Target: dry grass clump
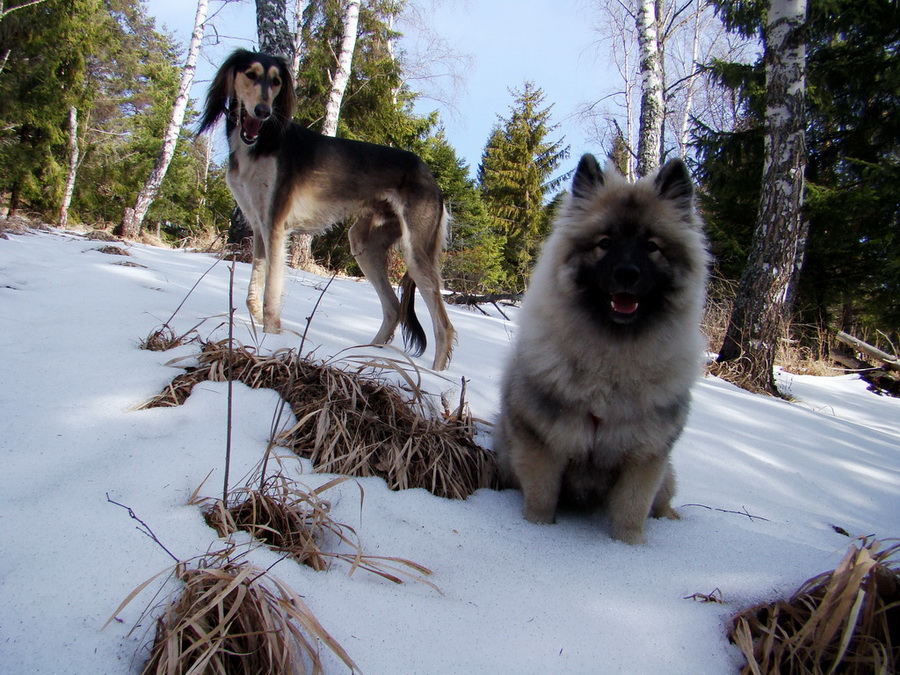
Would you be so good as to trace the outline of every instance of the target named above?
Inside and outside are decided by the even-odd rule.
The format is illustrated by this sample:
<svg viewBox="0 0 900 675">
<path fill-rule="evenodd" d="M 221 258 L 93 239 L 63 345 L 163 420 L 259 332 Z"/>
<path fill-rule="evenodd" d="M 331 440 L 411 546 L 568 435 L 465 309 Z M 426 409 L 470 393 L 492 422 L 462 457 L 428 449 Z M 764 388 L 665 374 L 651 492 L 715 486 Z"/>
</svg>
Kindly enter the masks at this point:
<svg viewBox="0 0 900 675">
<path fill-rule="evenodd" d="M 322 493 L 335 486 L 346 481 L 348 477 L 337 478 L 314 490 L 306 490 L 279 472 L 264 480 L 258 489 L 244 487 L 231 491 L 227 505 L 220 500 L 203 500 L 209 505 L 204 511 L 205 520 L 224 538 L 239 530 L 244 530 L 276 551 L 286 553 L 293 559 L 318 571 L 324 571 L 333 559 L 350 565 L 350 576 L 359 568 L 399 585 L 405 578 L 419 581 L 439 590 L 424 578 L 432 573 L 428 568 L 406 559 L 367 555 L 363 553 L 354 529 L 333 519 L 330 514 L 330 502 L 322 497 Z"/>
<path fill-rule="evenodd" d="M 130 252 L 126 249 L 120 246 L 108 245 L 92 249 L 98 252 L 105 254 L 113 255 L 126 256 L 131 256 Z"/>
<path fill-rule="evenodd" d="M 9 215 L 5 217 L 0 217 L 0 238 L 8 238 L 8 234 L 14 234 L 18 235 L 25 234 L 31 229 L 47 229 L 47 226 L 39 222 L 24 216 L 16 214 L 17 215 Z"/>
<path fill-rule="evenodd" d="M 280 440 L 312 461 L 317 471 L 358 476 L 378 476 L 384 478 L 391 489 L 425 488 L 438 496 L 463 499 L 481 487 L 498 487 L 495 455 L 473 442 L 474 424 L 464 405 L 442 416 L 430 406 L 414 374 L 400 368 L 395 362 L 364 360 L 354 372 L 301 358 L 292 350 L 281 350 L 264 357 L 245 345 L 229 350 L 227 341 L 204 344 L 197 367 L 175 378 L 165 390 L 142 407 L 167 407 L 181 405 L 198 382 L 236 379 L 253 388 L 267 387 L 276 390 L 290 404 L 298 421 Z M 397 368 L 406 381 L 409 390 L 404 390 L 380 377 L 374 367 L 388 365 Z"/>
<path fill-rule="evenodd" d="M 157 621 L 155 638 L 150 657 L 143 670 L 145 674 L 176 675 L 200 673 L 240 674 L 248 675 L 291 673 L 323 673 L 318 644 L 323 643 L 353 672 L 360 670 L 341 645 L 327 632 L 301 598 L 288 586 L 266 571 L 245 562 L 223 561 L 220 565 L 191 568 L 179 562 L 175 575 L 185 584 L 177 599 L 167 606 L 164 615 Z"/>
<path fill-rule="evenodd" d="M 851 548 L 841 563 L 835 570 L 808 580 L 789 601 L 779 601 L 747 610 L 736 616 L 729 637 L 743 652 L 748 662 L 741 673 L 757 675 L 766 673 L 831 674 L 891 674 L 900 669 L 900 561 L 888 560 L 900 550 L 900 544 L 896 544 L 883 551 L 878 551 L 878 541 L 874 540 Z"/>
<path fill-rule="evenodd" d="M 124 243 L 121 238 L 114 235 L 106 229 L 94 229 L 87 232 L 83 235 L 86 240 L 111 242 Z M 109 227 L 110 229 L 113 227 L 110 223 Z"/>
<path fill-rule="evenodd" d="M 143 339 L 139 345 L 140 348 L 151 351 L 166 351 L 189 343 L 199 338 L 195 331 L 196 326 L 185 333 L 180 335 L 175 332 L 167 323 L 159 328 L 153 330 L 147 337 Z"/>
</svg>

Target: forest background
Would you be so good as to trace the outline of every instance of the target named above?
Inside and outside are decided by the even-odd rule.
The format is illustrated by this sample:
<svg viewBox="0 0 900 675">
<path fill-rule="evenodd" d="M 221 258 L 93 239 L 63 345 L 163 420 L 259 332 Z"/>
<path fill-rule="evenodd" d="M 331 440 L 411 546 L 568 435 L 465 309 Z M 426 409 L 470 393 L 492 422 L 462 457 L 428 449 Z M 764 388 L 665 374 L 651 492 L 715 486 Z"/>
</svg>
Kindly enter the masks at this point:
<svg viewBox="0 0 900 675">
<path fill-rule="evenodd" d="M 112 229 L 134 204 L 158 158 L 182 76 L 187 47 L 154 25 L 146 4 L 137 0 L 39 0 L 0 8 L 0 200 L 9 216 L 21 212 L 42 220 Z M 424 113 L 432 99 L 451 111 L 471 58 L 443 41 L 434 5 L 408 0 L 366 0 L 360 3 L 350 78 L 340 106 L 337 135 L 409 149 L 423 157 L 435 174 L 455 218 L 443 270 L 448 288 L 464 295 L 519 294 L 526 288 L 530 270 L 576 160 L 554 117 L 555 110 L 539 80 L 495 83 L 508 94 L 508 108 L 498 111 L 476 167 L 465 163 L 449 139 L 440 112 Z M 827 354 L 831 334 L 845 329 L 892 351 L 900 324 L 900 117 L 894 113 L 900 106 L 900 12 L 895 0 L 810 0 L 804 30 L 807 63 L 805 100 L 806 192 L 803 216 L 809 228 L 799 279 L 791 305 L 791 340 L 818 355 Z M 712 304 L 729 302 L 747 264 L 760 198 L 766 128 L 764 37 L 767 3 L 751 0 L 655 0 L 662 120 L 655 161 L 684 156 L 698 182 L 699 202 L 715 258 Z M 576 120 L 590 147 L 576 149 L 609 157 L 630 178 L 639 173 L 644 80 L 638 18 L 647 1 L 593 0 L 576 8 L 595 35 L 596 64 L 618 84 L 608 87 L 586 80 Z M 235 207 L 224 181 L 223 159 L 209 139 L 192 135 L 200 101 L 191 100 L 169 168 L 142 224 L 143 234 L 172 245 L 208 247 L 224 241 Z M 335 0 L 282 3 L 295 41 L 299 123 L 321 130 L 339 61 L 348 3 Z M 313 241 L 317 264 L 351 274 L 358 273 L 340 227 Z M 212 2 L 204 26 L 201 54 L 228 41 L 216 28 L 217 13 L 225 3 Z M 399 46 L 403 28 L 412 26 L 431 41 L 420 51 Z M 581 44 L 534 44 L 535 51 L 571 50 L 572 63 L 584 58 Z"/>
</svg>

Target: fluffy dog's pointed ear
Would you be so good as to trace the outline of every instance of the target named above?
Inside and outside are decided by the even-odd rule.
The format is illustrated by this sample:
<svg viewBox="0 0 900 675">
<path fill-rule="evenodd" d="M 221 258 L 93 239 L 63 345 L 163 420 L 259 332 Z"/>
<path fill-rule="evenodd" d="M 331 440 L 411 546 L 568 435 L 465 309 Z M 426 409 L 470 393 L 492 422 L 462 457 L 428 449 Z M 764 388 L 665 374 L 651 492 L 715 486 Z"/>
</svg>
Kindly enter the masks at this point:
<svg viewBox="0 0 900 675">
<path fill-rule="evenodd" d="M 572 193 L 575 198 L 582 199 L 589 197 L 598 187 L 604 185 L 604 177 L 596 159 L 593 154 L 584 154 L 581 159 L 576 170 L 572 187 Z"/>
<path fill-rule="evenodd" d="M 672 159 L 659 170 L 654 182 L 660 198 L 672 200 L 687 209 L 691 206 L 693 195 L 693 187 L 689 171 L 683 161 L 679 159 Z"/>
</svg>

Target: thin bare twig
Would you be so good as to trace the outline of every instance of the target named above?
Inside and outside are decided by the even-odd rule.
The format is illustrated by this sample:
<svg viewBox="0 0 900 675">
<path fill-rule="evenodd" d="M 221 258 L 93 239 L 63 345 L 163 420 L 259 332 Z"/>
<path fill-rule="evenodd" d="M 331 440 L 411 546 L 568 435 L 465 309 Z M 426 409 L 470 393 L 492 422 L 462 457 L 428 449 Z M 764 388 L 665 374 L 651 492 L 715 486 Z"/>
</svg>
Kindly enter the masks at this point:
<svg viewBox="0 0 900 675">
<path fill-rule="evenodd" d="M 682 506 L 692 506 L 699 507 L 724 513 L 734 514 L 747 516 L 751 521 L 756 520 L 760 520 L 768 522 L 772 522 L 770 520 L 764 517 L 753 515 L 747 511 L 746 507 L 742 507 L 743 511 L 737 511 L 712 507 L 705 505 L 692 503 L 690 504 L 685 504 Z"/>
<path fill-rule="evenodd" d="M 150 538 L 158 545 L 177 563 L 181 562 L 159 539 L 148 525 L 136 515 L 132 508 L 111 499 L 106 492 L 106 497 L 108 502 L 127 510 L 129 516 L 140 524 L 136 529 Z"/>
</svg>

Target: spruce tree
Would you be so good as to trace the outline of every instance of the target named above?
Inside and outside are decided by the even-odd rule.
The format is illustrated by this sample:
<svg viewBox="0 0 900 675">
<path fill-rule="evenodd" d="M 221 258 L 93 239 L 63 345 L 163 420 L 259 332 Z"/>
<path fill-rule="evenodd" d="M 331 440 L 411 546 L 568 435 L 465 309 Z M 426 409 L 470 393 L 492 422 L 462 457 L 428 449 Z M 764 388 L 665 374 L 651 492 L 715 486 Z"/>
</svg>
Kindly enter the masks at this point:
<svg viewBox="0 0 900 675">
<path fill-rule="evenodd" d="M 508 118 L 500 118 L 486 145 L 478 171 L 478 182 L 495 234 L 502 242 L 505 285 L 509 290 L 520 291 L 524 289 L 539 246 L 548 229 L 548 221 L 544 207 L 545 200 L 567 176 L 554 176 L 557 167 L 569 155 L 569 147 L 563 145 L 563 140 L 550 141 L 546 138 L 558 127 L 550 123 L 552 105 L 542 108 L 546 94 L 531 82 L 526 82 L 522 89 L 511 92 L 515 98 Z"/>
</svg>

